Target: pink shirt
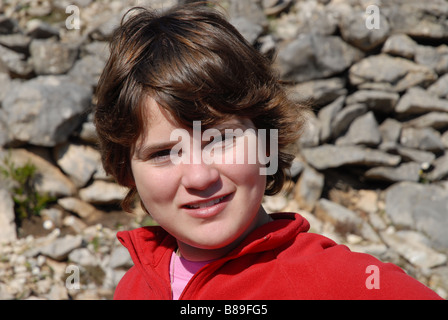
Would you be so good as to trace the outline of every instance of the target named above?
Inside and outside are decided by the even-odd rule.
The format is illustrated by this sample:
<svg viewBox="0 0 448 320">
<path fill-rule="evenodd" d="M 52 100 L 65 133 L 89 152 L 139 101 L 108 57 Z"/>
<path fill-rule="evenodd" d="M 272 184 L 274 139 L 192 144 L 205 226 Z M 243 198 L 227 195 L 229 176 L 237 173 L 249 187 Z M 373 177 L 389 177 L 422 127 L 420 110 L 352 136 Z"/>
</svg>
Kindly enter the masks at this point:
<svg viewBox="0 0 448 320">
<path fill-rule="evenodd" d="M 195 273 L 201 269 L 204 266 L 212 261 L 190 261 L 183 258 L 177 255 L 174 251 L 171 257 L 170 265 L 169 269 L 173 296 L 173 300 L 178 300 L 183 290 Z"/>
</svg>

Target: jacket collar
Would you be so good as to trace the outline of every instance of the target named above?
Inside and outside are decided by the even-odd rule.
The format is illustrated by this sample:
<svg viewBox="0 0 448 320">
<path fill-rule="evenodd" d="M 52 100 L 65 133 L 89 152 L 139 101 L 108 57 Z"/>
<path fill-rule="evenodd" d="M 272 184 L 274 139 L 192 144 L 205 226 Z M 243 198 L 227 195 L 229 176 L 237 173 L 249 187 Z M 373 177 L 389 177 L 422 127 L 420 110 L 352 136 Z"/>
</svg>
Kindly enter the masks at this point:
<svg viewBox="0 0 448 320">
<path fill-rule="evenodd" d="M 271 215 L 274 221 L 268 223 L 258 228 L 248 235 L 240 244 L 225 257 L 221 258 L 227 261 L 251 253 L 255 253 L 274 249 L 296 237 L 298 233 L 307 232 L 310 228 L 308 221 L 298 214 L 292 213 L 276 213 Z M 166 260 L 170 257 L 172 252 L 177 246 L 176 239 L 159 226 L 154 227 L 144 227 L 128 231 L 122 231 L 117 233 L 117 238 L 129 251 L 132 259 L 136 265 L 145 265 L 156 269 L 162 260 Z"/>
</svg>

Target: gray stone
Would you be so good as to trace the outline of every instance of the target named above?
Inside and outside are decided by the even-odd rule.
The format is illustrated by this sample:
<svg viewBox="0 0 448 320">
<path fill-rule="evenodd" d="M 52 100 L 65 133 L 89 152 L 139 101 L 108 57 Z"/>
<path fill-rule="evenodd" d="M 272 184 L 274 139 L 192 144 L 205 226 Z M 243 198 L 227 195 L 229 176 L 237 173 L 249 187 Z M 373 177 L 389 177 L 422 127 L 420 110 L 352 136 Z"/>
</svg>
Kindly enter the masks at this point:
<svg viewBox="0 0 448 320">
<path fill-rule="evenodd" d="M 396 120 L 392 118 L 387 118 L 379 127 L 379 129 L 383 143 L 390 143 L 395 145 L 399 140 L 401 133 L 402 128 L 402 124 Z M 381 145 L 380 148 L 381 150 Z"/>
<path fill-rule="evenodd" d="M 304 170 L 304 166 L 305 166 L 304 162 L 297 158 L 295 158 L 292 163 L 291 167 L 290 168 L 286 173 L 287 173 L 289 177 L 295 178 L 296 177 Z"/>
<path fill-rule="evenodd" d="M 295 26 L 297 29 L 297 34 L 304 33 L 308 33 L 320 35 L 333 35 L 337 29 L 337 19 L 333 13 L 333 11 L 326 6 L 320 3 L 305 1 L 299 1 L 294 4 L 294 19 L 288 24 Z"/>
<path fill-rule="evenodd" d="M 14 76 L 24 77 L 25 78 L 30 76 L 33 70 L 32 66 L 25 60 L 25 55 L 21 53 L 16 52 L 1 45 L 0 46 L 0 65 L 4 64 L 11 74 Z"/>
<path fill-rule="evenodd" d="M 448 72 L 448 46 L 442 45 L 436 48 L 431 46 L 418 46 L 416 50 L 415 56 L 415 60 L 418 64 L 427 66 L 439 74 L 444 74 Z"/>
<path fill-rule="evenodd" d="M 423 89 L 418 87 L 410 88 L 402 97 L 396 106 L 395 111 L 400 114 L 420 114 L 429 112 L 433 111 L 448 112 L 448 100 L 440 99 L 428 93 Z"/>
<path fill-rule="evenodd" d="M 66 197 L 57 200 L 58 204 L 66 210 L 75 213 L 84 220 L 89 221 L 89 219 L 96 218 L 99 216 L 98 210 L 92 205 L 77 198 L 71 197 Z"/>
<path fill-rule="evenodd" d="M 30 19 L 26 24 L 26 34 L 31 37 L 35 39 L 45 39 L 54 37 L 58 38 L 59 36 L 59 30 L 56 28 L 45 22 L 40 19 Z"/>
<path fill-rule="evenodd" d="M 79 124 L 84 113 L 90 105 L 92 94 L 91 89 L 79 85 L 72 82 L 65 76 L 41 76 L 23 83 L 14 85 L 4 99 L 2 108 L 1 119 L 7 126 L 8 138 L 9 143 L 17 145 L 28 143 L 41 146 L 54 146 L 59 143 L 64 142 L 72 132 Z"/>
<path fill-rule="evenodd" d="M 446 150 L 447 148 L 448 150 L 448 131 L 447 131 L 442 135 L 441 140 Z"/>
<path fill-rule="evenodd" d="M 309 34 L 301 34 L 297 39 L 279 47 L 278 53 L 276 61 L 280 72 L 281 78 L 285 80 L 301 82 L 319 78 L 329 77 L 342 72 L 348 68 L 355 62 L 359 60 L 363 57 L 363 53 L 359 50 L 347 44 L 338 37 L 332 36 L 321 36 Z"/>
<path fill-rule="evenodd" d="M 237 29 L 249 43 L 253 44 L 257 41 L 258 37 L 262 34 L 263 30 L 262 26 L 256 23 L 252 22 L 248 19 L 244 17 L 240 16 L 241 17 L 237 17 L 230 20 L 230 23 L 236 27 Z"/>
<path fill-rule="evenodd" d="M 355 119 L 344 136 L 336 140 L 336 145 L 359 145 L 374 146 L 378 145 L 381 141 L 381 135 L 378 126 L 378 124 L 372 111 L 371 111 Z"/>
<path fill-rule="evenodd" d="M 36 174 L 40 177 L 36 180 L 36 191 L 53 197 L 70 196 L 74 195 L 76 192 L 76 188 L 72 181 L 67 178 L 59 169 L 43 158 L 24 149 L 12 149 L 10 153 L 12 163 L 14 163 L 16 167 L 20 167 L 29 162 L 36 166 L 37 170 Z M 0 159 L 3 159 L 8 153 L 0 151 Z"/>
<path fill-rule="evenodd" d="M 376 167 L 368 170 L 365 174 L 366 177 L 373 180 L 381 180 L 394 182 L 403 181 L 411 181 L 418 182 L 420 178 L 421 164 L 413 162 L 408 163 L 404 163 L 397 167 Z"/>
<path fill-rule="evenodd" d="M 429 283 L 431 288 L 434 288 L 435 293 L 436 292 L 442 297 L 446 299 L 448 296 L 448 266 L 441 266 L 439 267 L 431 268 L 432 274 L 430 277 Z"/>
<path fill-rule="evenodd" d="M 381 28 L 369 30 L 371 29 L 366 28 L 365 10 L 353 10 L 352 14 L 344 15 L 341 17 L 339 25 L 342 37 L 345 41 L 362 50 L 365 51 L 371 50 L 380 45 L 386 40 L 390 31 L 389 25 L 386 18 L 380 13 L 380 18 Z"/>
<path fill-rule="evenodd" d="M 76 217 L 77 216 L 69 215 L 71 216 L 66 216 L 63 220 L 63 226 L 69 228 L 69 230 L 70 230 L 75 233 L 78 234 L 82 232 L 87 228 L 87 224 L 82 220 L 81 219 Z"/>
<path fill-rule="evenodd" d="M 400 140 L 400 144 L 406 147 L 435 152 L 444 150 L 444 146 L 442 142 L 440 133 L 432 128 L 415 128 L 410 127 L 402 129 Z"/>
<path fill-rule="evenodd" d="M 430 112 L 428 113 L 423 115 L 419 117 L 412 120 L 408 121 L 403 124 L 405 126 L 409 126 L 417 128 L 421 128 L 430 127 L 439 130 L 444 129 L 448 127 L 448 111 L 447 113 L 443 112 Z"/>
<path fill-rule="evenodd" d="M 356 234 L 361 236 L 365 239 L 367 239 L 373 242 L 381 242 L 380 238 L 370 225 L 353 211 L 341 205 L 323 198 L 318 201 L 315 212 L 316 216 L 322 219 L 322 220 L 331 222 L 340 233 Z"/>
<path fill-rule="evenodd" d="M 82 127 L 79 136 L 83 141 L 92 144 L 98 144 L 98 136 L 94 123 L 91 121 L 87 121 L 82 124 Z"/>
<path fill-rule="evenodd" d="M 134 264 L 130 256 L 128 251 L 125 247 L 121 246 L 117 247 L 115 247 L 110 257 L 109 266 L 110 267 L 114 269 L 117 268 L 128 268 L 132 266 Z"/>
<path fill-rule="evenodd" d="M 418 163 L 423 167 L 429 167 L 429 165 L 433 162 L 436 157 L 433 152 L 429 152 L 416 149 L 409 148 L 403 147 L 399 147 L 395 149 L 399 155 L 402 156 L 403 160 L 408 161 L 413 161 Z"/>
<path fill-rule="evenodd" d="M 400 92 L 417 85 L 422 85 L 434 82 L 437 78 L 436 73 L 428 67 L 419 65 L 406 59 L 398 57 L 392 57 L 385 54 L 379 54 L 364 59 L 352 66 L 349 71 L 349 78 L 351 83 L 356 86 L 371 82 L 392 84 L 391 88 L 393 91 Z"/>
<path fill-rule="evenodd" d="M 336 138 L 345 132 L 353 121 L 360 116 L 366 113 L 369 110 L 365 104 L 356 104 L 354 105 L 349 105 L 343 108 L 333 119 L 331 126 L 331 137 Z"/>
<path fill-rule="evenodd" d="M 70 252 L 68 256 L 69 261 L 81 266 L 96 266 L 100 263 L 99 262 L 96 256 L 86 248 L 79 248 Z"/>
<path fill-rule="evenodd" d="M 268 21 L 263 11 L 262 5 L 259 0 L 250 0 L 244 1 L 234 0 L 230 0 L 228 11 L 231 20 L 239 17 L 243 17 L 251 22 L 251 23 L 258 24 L 264 28 L 268 26 Z"/>
<path fill-rule="evenodd" d="M 312 112 L 308 117 L 303 127 L 303 131 L 300 137 L 296 143 L 300 149 L 301 148 L 314 147 L 319 145 L 319 140 L 321 125 L 319 119 Z"/>
<path fill-rule="evenodd" d="M 66 143 L 65 144 L 59 145 L 54 149 L 55 159 L 60 167 L 71 179 L 77 187 L 84 187 L 91 178 L 95 171 L 101 161 L 101 156 L 98 151 L 89 146 Z"/>
<path fill-rule="evenodd" d="M 312 168 L 308 166 L 306 166 L 296 184 L 295 189 L 295 194 L 294 198 L 298 203 L 301 209 L 310 212 L 312 212 L 317 202 L 321 196 L 323 190 L 325 179 L 324 175 L 318 172 Z"/>
<path fill-rule="evenodd" d="M 110 55 L 109 48 L 109 43 L 106 41 L 94 41 L 87 43 L 83 43 L 81 56 L 86 56 L 93 55 L 99 57 L 103 62 L 107 61 Z"/>
<path fill-rule="evenodd" d="M 26 54 L 28 53 L 28 48 L 31 41 L 31 37 L 18 33 L 17 34 L 1 35 L 0 36 L 0 44 L 14 51 L 19 53 Z"/>
<path fill-rule="evenodd" d="M 337 115 L 342 109 L 345 101 L 345 96 L 341 96 L 331 103 L 323 108 L 318 112 L 318 118 L 321 124 L 320 137 L 320 142 L 327 142 L 331 137 L 332 131 L 332 124 L 334 119 Z"/>
<path fill-rule="evenodd" d="M 94 204 L 103 204 L 101 205 L 110 204 L 118 204 L 122 200 L 126 194 L 126 188 L 120 186 L 114 183 L 103 181 L 97 180 L 99 181 L 94 181 L 91 185 L 84 188 L 79 191 L 79 194 L 82 200 Z"/>
<path fill-rule="evenodd" d="M 435 181 L 444 179 L 448 174 L 448 152 L 442 156 L 438 158 L 433 162 L 434 168 L 428 175 L 428 177 L 431 181 Z"/>
<path fill-rule="evenodd" d="M 429 87 L 428 86 L 427 92 L 432 95 L 440 98 L 444 98 L 447 99 L 448 97 L 448 73 L 438 78 L 436 82 Z"/>
<path fill-rule="evenodd" d="M 35 73 L 39 75 L 58 74 L 65 74 L 71 69 L 78 55 L 78 47 L 75 45 L 58 42 L 51 40 L 33 40 L 30 45 L 31 62 L 32 62 Z"/>
<path fill-rule="evenodd" d="M 413 231 L 404 231 L 398 231 L 394 233 L 390 233 L 386 231 L 381 233 L 381 237 L 385 241 L 387 245 L 391 247 L 412 264 L 420 268 L 431 268 L 445 264 L 447 260 L 447 256 L 430 248 L 430 243 L 426 237 L 420 233 Z"/>
<path fill-rule="evenodd" d="M 6 73 L 1 73 L 0 71 L 0 102 L 3 101 L 4 98 L 9 91 L 12 84 L 11 85 L 11 80 L 8 74 Z"/>
<path fill-rule="evenodd" d="M 292 1 L 292 0 L 279 1 L 275 0 L 262 0 L 261 3 L 265 14 L 268 16 L 278 15 L 279 14 L 291 5 Z"/>
<path fill-rule="evenodd" d="M 57 239 L 52 242 L 51 243 L 40 248 L 40 253 L 53 259 L 58 261 L 66 259 L 70 253 L 77 248 L 81 247 L 83 240 L 82 236 L 78 235 L 77 236 L 69 235 L 65 236 Z"/>
<path fill-rule="evenodd" d="M 355 165 L 376 166 L 380 165 L 395 166 L 400 162 L 401 157 L 385 153 L 378 150 L 366 148 L 359 146 L 336 146 L 326 144 L 328 145 L 323 145 L 313 148 L 302 149 L 301 152 L 305 159 L 310 165 L 319 170 L 323 170 L 329 168 L 334 168 L 346 165 Z"/>
<path fill-rule="evenodd" d="M 385 190 L 385 211 L 396 227 L 416 230 L 424 233 L 431 241 L 436 248 L 446 248 L 448 241 L 448 216 L 446 213 L 448 209 L 448 190 L 440 186 L 434 185 L 424 185 L 413 182 L 399 182 Z"/>
<path fill-rule="evenodd" d="M 439 0 L 423 2 L 418 0 L 397 1 L 386 2 L 382 3 L 381 11 L 388 19 L 391 28 L 394 33 L 403 33 L 413 37 L 428 39 L 438 39 L 440 40 L 448 37 L 448 23 L 446 22 L 446 18 L 448 7 L 447 1 Z"/>
<path fill-rule="evenodd" d="M 389 37 L 384 44 L 382 48 L 382 53 L 387 53 L 391 55 L 400 56 L 409 59 L 413 59 L 417 48 L 418 44 L 408 36 L 404 34 L 394 34 Z"/>
<path fill-rule="evenodd" d="M 376 112 L 389 113 L 393 111 L 400 97 L 398 93 L 373 90 L 359 90 L 347 97 L 346 103 L 347 105 L 360 103 L 367 105 L 368 108 Z"/>
<path fill-rule="evenodd" d="M 76 61 L 71 69 L 67 74 L 72 78 L 78 83 L 84 86 L 88 86 L 95 87 L 97 84 L 102 71 L 105 65 L 105 61 L 101 59 L 98 55 L 88 55 Z"/>
<path fill-rule="evenodd" d="M 6 242 L 11 242 L 17 240 L 17 237 L 15 220 L 14 203 L 12 197 L 8 191 L 4 189 L 0 188 L 0 223 L 1 227 L 0 238 L 0 244 Z"/>
<path fill-rule="evenodd" d="M 310 104 L 314 107 L 318 107 L 323 106 L 333 101 L 339 97 L 347 95 L 347 90 L 345 87 L 346 84 L 343 78 L 339 78 L 322 79 L 309 81 L 298 84 L 288 88 L 288 93 L 290 98 L 296 101 L 301 103 Z"/>
</svg>

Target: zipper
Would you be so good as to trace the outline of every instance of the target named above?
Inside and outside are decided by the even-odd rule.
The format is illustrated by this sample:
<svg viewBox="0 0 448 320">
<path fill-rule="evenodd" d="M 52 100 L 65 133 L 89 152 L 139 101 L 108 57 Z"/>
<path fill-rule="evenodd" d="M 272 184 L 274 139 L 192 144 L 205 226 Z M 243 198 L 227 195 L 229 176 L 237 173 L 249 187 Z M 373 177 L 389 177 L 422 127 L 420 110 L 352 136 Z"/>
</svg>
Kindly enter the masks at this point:
<svg viewBox="0 0 448 320">
<path fill-rule="evenodd" d="M 205 279 L 206 277 L 211 275 L 223 265 L 230 260 L 234 260 L 251 252 L 252 249 L 258 245 L 270 239 L 270 234 L 267 235 L 251 244 L 240 252 L 234 255 L 229 256 L 219 259 L 208 264 L 203 267 L 197 272 L 195 273 L 184 288 L 178 299 L 179 300 L 183 300 L 185 295 L 188 293 L 189 289 L 198 277 L 202 276 L 202 279 Z M 204 276 L 203 273 L 212 267 L 214 265 L 214 269 L 209 274 Z M 172 286 L 170 291 L 173 297 L 172 290 Z M 187 298 L 190 299 L 192 298 Z"/>
</svg>

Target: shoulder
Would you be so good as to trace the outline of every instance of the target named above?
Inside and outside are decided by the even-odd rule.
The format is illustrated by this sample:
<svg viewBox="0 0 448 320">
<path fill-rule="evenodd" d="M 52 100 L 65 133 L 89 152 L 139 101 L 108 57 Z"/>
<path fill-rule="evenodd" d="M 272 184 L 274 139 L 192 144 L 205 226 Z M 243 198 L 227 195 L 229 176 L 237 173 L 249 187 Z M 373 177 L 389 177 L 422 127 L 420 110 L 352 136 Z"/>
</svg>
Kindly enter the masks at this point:
<svg viewBox="0 0 448 320">
<path fill-rule="evenodd" d="M 147 286 L 143 278 L 141 273 L 137 269 L 135 265 L 128 270 L 119 282 L 115 290 L 113 298 L 115 300 L 126 300 L 145 299 L 147 295 Z"/>
<path fill-rule="evenodd" d="M 300 279 L 300 290 L 307 291 L 311 299 L 439 299 L 438 295 L 418 281 L 409 276 L 400 268 L 394 264 L 382 262 L 375 257 L 364 253 L 352 252 L 347 246 L 338 244 L 324 236 L 311 233 L 300 233 L 289 247 L 278 253 L 279 262 L 293 283 Z"/>
</svg>

